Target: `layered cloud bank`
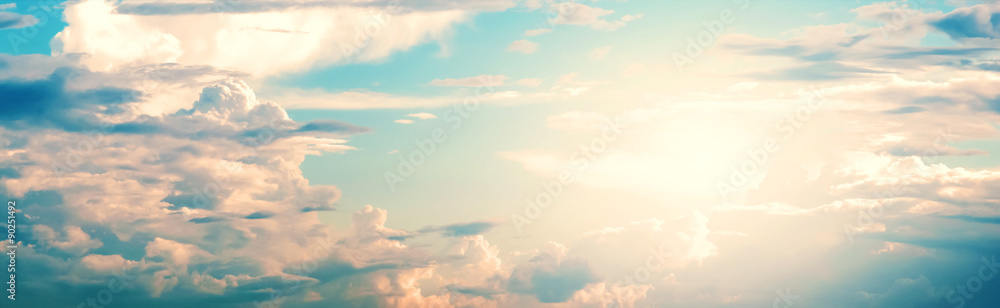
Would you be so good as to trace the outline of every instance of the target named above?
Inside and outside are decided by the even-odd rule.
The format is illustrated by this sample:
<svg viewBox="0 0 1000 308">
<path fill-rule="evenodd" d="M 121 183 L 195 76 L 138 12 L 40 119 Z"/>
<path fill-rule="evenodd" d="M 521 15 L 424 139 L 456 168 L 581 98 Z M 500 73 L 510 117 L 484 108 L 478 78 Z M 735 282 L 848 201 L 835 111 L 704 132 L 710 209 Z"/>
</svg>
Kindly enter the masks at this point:
<svg viewBox="0 0 1000 308">
<path fill-rule="evenodd" d="M 503 107 L 572 101 L 539 114 L 506 113 L 515 120 L 496 130 L 515 131 L 514 122 L 540 138 L 509 143 L 482 137 L 508 178 L 537 179 L 548 204 L 511 207 L 510 215 L 432 224 L 395 213 L 382 204 L 360 205 L 344 212 L 341 187 L 315 184 L 301 169 L 309 155 L 350 162 L 348 154 L 377 150 L 356 145 L 379 130 L 350 123 L 356 119 L 294 121 L 288 114 L 293 107 L 347 109 L 406 108 L 383 122 L 415 130 L 445 114 L 421 109 L 463 102 L 466 94 L 433 97 L 365 90 L 286 89 L 276 102 L 257 96 L 270 78 L 326 66 L 384 61 L 425 43 L 445 44 L 455 27 L 485 12 L 547 10 L 550 29 L 517 30 L 518 39 L 495 42 L 496 53 L 520 57 L 541 56 L 561 26 L 604 34 L 636 26 L 652 17 L 598 8 L 603 2 L 566 5 L 556 1 L 430 1 L 425 3 L 368 1 L 190 1 L 170 2 L 85 0 L 65 3 L 65 28 L 52 39 L 53 56 L 0 54 L 0 194 L 18 203 L 18 304 L 27 307 L 101 306 L 186 307 L 990 307 L 1000 300 L 997 255 L 1000 249 L 1000 173 L 995 152 L 1000 118 L 996 2 L 937 12 L 904 2 L 864 5 L 851 10 L 852 22 L 795 28 L 779 39 L 728 31 L 680 77 L 671 57 L 626 63 L 601 79 L 567 71 L 550 80 L 501 72 L 427 77 L 418 86 L 459 91 Z M 611 63 L 625 47 L 581 49 L 581 58 Z M 0 29 L 32 26 L 30 17 L 0 11 Z M 926 46 L 920 42 L 936 34 L 950 46 Z M 583 140 L 555 151 L 547 144 Z M 498 186 L 488 187 L 514 196 L 519 192 Z M 453 186 L 430 193 L 458 194 Z M 361 174 L 337 174 L 346 182 Z"/>
</svg>

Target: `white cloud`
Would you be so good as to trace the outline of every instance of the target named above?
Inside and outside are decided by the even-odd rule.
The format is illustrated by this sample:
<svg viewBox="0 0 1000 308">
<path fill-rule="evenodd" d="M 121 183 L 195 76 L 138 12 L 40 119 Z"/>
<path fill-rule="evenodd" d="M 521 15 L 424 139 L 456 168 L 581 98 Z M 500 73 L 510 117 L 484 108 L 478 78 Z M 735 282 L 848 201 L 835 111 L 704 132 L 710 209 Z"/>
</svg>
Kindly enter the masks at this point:
<svg viewBox="0 0 1000 308">
<path fill-rule="evenodd" d="M 551 32 L 553 30 L 551 29 L 545 28 L 542 28 L 538 29 L 526 30 L 524 34 L 526 36 L 535 36 Z"/>
<path fill-rule="evenodd" d="M 420 113 L 413 113 L 406 115 L 409 117 L 414 117 L 422 120 L 429 119 L 433 119 L 438 118 L 436 115 L 424 112 Z"/>
<path fill-rule="evenodd" d="M 624 26 L 629 22 L 642 18 L 643 14 L 631 15 L 626 15 L 617 20 L 609 20 L 604 17 L 615 12 L 613 11 L 589 6 L 579 3 L 573 3 L 569 4 L 561 3 L 552 4 L 551 9 L 558 13 L 555 18 L 550 18 L 549 21 L 554 24 L 560 24 L 584 26 L 588 26 L 592 29 L 606 31 L 613 31 Z"/>
<path fill-rule="evenodd" d="M 414 123 L 414 121 L 409 119 L 397 119 L 399 120 L 394 120 L 393 122 L 401 124 L 410 124 Z"/>
<path fill-rule="evenodd" d="M 73 254 L 82 254 L 92 249 L 100 248 L 103 244 L 100 240 L 92 239 L 90 235 L 82 230 L 79 226 L 65 226 L 63 235 L 61 235 L 50 227 L 43 225 L 34 225 L 32 230 L 40 241 L 45 244 Z"/>
<path fill-rule="evenodd" d="M 534 10 L 542 7 L 543 5 L 542 1 L 540 0 L 526 0 L 522 2 L 522 5 L 531 10 Z"/>
<path fill-rule="evenodd" d="M 446 38 L 455 24 L 466 21 L 473 13 L 457 10 L 431 11 L 414 11 L 389 16 L 386 12 L 351 6 L 333 7 L 293 8 L 286 10 L 240 14 L 194 14 L 162 16 L 116 14 L 114 2 L 99 0 L 88 0 L 68 4 L 64 12 L 68 26 L 53 39 L 54 54 L 85 53 L 91 55 L 83 61 L 91 68 L 98 70 L 114 70 L 130 64 L 153 64 L 169 62 L 192 65 L 207 65 L 246 72 L 255 75 L 271 75 L 283 72 L 300 71 L 316 65 L 373 61 L 385 58 L 393 52 L 406 49 L 421 43 Z M 372 37 L 359 39 L 357 34 L 374 24 Z M 283 29 L 288 31 L 258 31 L 254 28 Z M 188 25 L 199 25 L 196 29 Z"/>
<path fill-rule="evenodd" d="M 502 86 L 509 77 L 502 75 L 479 75 L 479 76 L 457 79 L 434 79 L 428 84 L 436 86 L 466 87 L 475 87 L 484 86 L 491 87 Z"/>
<path fill-rule="evenodd" d="M 435 96 L 429 97 L 395 95 L 381 92 L 363 91 L 329 92 L 319 89 L 304 90 L 300 89 L 288 89 L 272 94 L 267 98 L 281 103 L 284 108 L 289 109 L 346 109 L 350 110 L 359 109 L 404 108 L 428 108 L 439 107 L 462 103 L 469 96 L 465 95 Z M 506 91 L 499 91 L 483 95 L 479 98 L 483 102 L 503 101 L 519 97 L 516 92 Z"/>
<path fill-rule="evenodd" d="M 508 46 L 506 50 L 509 51 L 519 52 L 525 54 L 530 54 L 535 52 L 538 48 L 538 43 L 531 42 L 527 40 L 523 39 L 521 40 L 515 41 Z"/>
<path fill-rule="evenodd" d="M 611 51 L 612 47 L 613 46 L 606 46 L 604 47 L 599 47 L 592 50 L 591 50 L 590 54 L 590 58 L 594 60 L 600 60 L 604 59 L 607 54 Z"/>
</svg>

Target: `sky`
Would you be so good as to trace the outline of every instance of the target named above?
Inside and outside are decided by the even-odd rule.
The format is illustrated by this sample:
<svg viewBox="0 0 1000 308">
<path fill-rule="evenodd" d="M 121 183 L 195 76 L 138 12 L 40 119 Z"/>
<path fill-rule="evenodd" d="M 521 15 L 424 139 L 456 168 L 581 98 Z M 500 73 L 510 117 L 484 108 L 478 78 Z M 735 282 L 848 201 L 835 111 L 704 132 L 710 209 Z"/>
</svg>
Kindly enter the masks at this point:
<svg viewBox="0 0 1000 308">
<path fill-rule="evenodd" d="M 1000 139 L 1000 1 L 945 0 L 876 1 L 690 0 L 666 1 L 614 0 L 386 0 L 0 0 L 0 191 L 8 205 L 8 280 L 3 307 L 950 307 L 997 307 L 1000 291 Z"/>
</svg>

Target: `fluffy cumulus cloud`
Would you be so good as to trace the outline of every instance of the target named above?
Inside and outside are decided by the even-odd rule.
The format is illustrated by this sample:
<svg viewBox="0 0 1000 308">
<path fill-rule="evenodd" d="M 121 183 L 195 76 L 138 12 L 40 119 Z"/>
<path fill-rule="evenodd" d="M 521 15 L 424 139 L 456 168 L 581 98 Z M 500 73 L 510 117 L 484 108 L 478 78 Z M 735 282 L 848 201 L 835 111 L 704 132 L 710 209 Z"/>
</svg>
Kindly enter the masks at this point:
<svg viewBox="0 0 1000 308">
<path fill-rule="evenodd" d="M 345 123 L 321 121 L 300 124 L 290 120 L 284 110 L 272 102 L 257 100 L 252 90 L 240 80 L 227 80 L 203 89 L 200 99 L 173 113 L 154 117 L 138 111 L 144 93 L 120 88 L 87 85 L 74 67 L 64 67 L 39 80 L 5 79 L 0 87 L 15 95 L 4 97 L 5 114 L 14 114 L 3 121 L 4 166 L 15 166 L 16 176 L 6 176 L 2 188 L 5 195 L 29 201 L 22 208 L 28 243 L 34 253 L 57 256 L 53 259 L 28 257 L 23 270 L 41 275 L 66 267 L 90 267 L 95 262 L 104 264 L 108 258 L 124 258 L 123 265 L 113 271 L 127 271 L 155 297 L 191 292 L 234 295 L 264 288 L 234 289 L 238 284 L 278 278 L 288 264 L 302 260 L 308 242 L 329 236 L 316 218 L 315 210 L 330 209 L 340 194 L 335 186 L 309 185 L 297 167 L 306 155 L 352 150 L 343 138 L 366 130 Z M 25 291 L 27 297 L 53 305 L 64 299 L 34 296 L 29 293 L 68 292 L 57 283 Z M 252 251 L 272 245 L 277 251 L 252 257 Z M 73 281 L 80 278 L 67 271 L 52 281 Z M 294 240 L 277 234 L 298 234 Z"/>
<path fill-rule="evenodd" d="M 65 59 L 52 58 L 31 78 L 16 76 L 0 80 L 0 87 L 13 94 L 4 98 L 5 117 L 1 122 L 4 148 L 2 192 L 20 202 L 21 224 L 33 226 L 20 232 L 25 276 L 48 277 L 43 280 L 24 279 L 30 286 L 18 294 L 34 306 L 73 306 L 92 298 L 112 281 L 126 287 L 112 299 L 120 305 L 168 306 L 212 302 L 223 306 L 268 305 L 309 306 L 316 303 L 397 307 L 586 305 L 635 304 L 653 287 L 644 283 L 609 283 L 605 277 L 622 273 L 611 260 L 592 259 L 591 252 L 611 248 L 600 237 L 637 238 L 688 247 L 682 253 L 663 258 L 664 269 L 710 258 L 715 248 L 706 241 L 703 215 L 691 224 L 679 224 L 673 229 L 662 228 L 662 221 L 640 222 L 624 228 L 596 231 L 566 245 L 551 242 L 541 249 L 525 251 L 501 250 L 482 235 L 505 223 L 498 220 L 473 221 L 407 231 L 388 227 L 389 212 L 369 205 L 354 213 L 349 228 L 335 228 L 319 221 L 318 213 L 335 210 L 341 192 L 334 186 L 309 184 L 298 167 L 306 156 L 353 151 L 347 139 L 368 129 L 334 121 L 295 122 L 275 102 L 259 100 L 251 87 L 238 79 L 224 78 L 204 86 L 196 98 L 169 112 L 146 114 L 142 105 L 153 103 L 154 88 L 133 89 L 127 77 L 130 72 L 96 73 Z M 443 252 L 407 245 L 407 241 L 428 237 L 449 239 Z M 410 119 L 434 119 L 431 113 L 412 113 Z M 176 67 L 147 68 L 164 73 L 177 71 Z M 54 293 L 66 294 L 60 297 L 42 296 Z"/>
<path fill-rule="evenodd" d="M 106 71 L 130 65 L 172 62 L 188 65 L 210 65 L 225 69 L 233 69 L 255 75 L 270 75 L 303 70 L 314 65 L 371 61 L 383 59 L 393 53 L 429 41 L 441 40 L 449 36 L 453 26 L 467 20 L 474 12 L 502 9 L 511 5 L 508 1 L 442 2 L 426 5 L 405 2 L 361 1 L 257 1 L 250 3 L 238 1 L 224 1 L 185 3 L 147 3 L 143 1 L 123 1 L 89 0 L 68 3 L 64 15 L 68 26 L 53 39 L 54 52 L 58 54 L 84 53 L 90 56 L 84 61 L 90 69 Z M 203 25 L 194 30 L 190 24 Z"/>
</svg>

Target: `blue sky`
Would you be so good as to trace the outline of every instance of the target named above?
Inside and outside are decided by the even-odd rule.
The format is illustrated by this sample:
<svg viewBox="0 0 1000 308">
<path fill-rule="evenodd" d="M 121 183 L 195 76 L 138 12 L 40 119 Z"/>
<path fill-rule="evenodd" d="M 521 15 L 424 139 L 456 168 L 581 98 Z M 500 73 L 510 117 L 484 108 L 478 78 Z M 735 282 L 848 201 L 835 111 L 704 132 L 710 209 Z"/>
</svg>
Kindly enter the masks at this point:
<svg viewBox="0 0 1000 308">
<path fill-rule="evenodd" d="M 18 307 L 64 307 L 93 301 L 104 306 L 277 307 L 748 307 L 990 307 L 1000 300 L 995 272 L 998 227 L 1000 71 L 996 1 L 561 1 L 557 0 L 415 1 L 344 1 L 83 0 L 0 2 L 0 193 L 17 205 Z"/>
</svg>

